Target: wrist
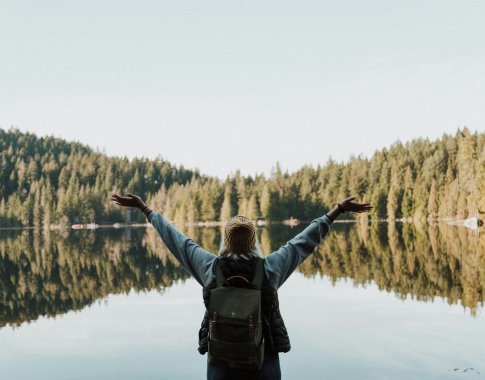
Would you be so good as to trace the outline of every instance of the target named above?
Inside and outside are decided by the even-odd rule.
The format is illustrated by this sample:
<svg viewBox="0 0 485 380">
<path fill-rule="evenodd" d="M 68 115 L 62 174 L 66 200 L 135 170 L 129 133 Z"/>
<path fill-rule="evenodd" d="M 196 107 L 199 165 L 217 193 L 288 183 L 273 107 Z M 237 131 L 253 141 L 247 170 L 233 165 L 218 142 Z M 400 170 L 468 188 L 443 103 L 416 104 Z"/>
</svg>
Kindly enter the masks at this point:
<svg viewBox="0 0 485 380">
<path fill-rule="evenodd" d="M 346 211 L 340 203 L 337 203 L 337 207 L 338 209 L 341 213 L 345 213 Z"/>
<path fill-rule="evenodd" d="M 145 206 L 142 210 L 142 212 L 145 216 L 146 217 L 148 218 L 148 215 L 152 212 L 152 208 L 151 210 L 148 206 Z"/>
<path fill-rule="evenodd" d="M 326 216 L 333 222 L 338 218 L 341 213 L 339 209 L 335 206 L 333 209 L 326 213 Z"/>
</svg>

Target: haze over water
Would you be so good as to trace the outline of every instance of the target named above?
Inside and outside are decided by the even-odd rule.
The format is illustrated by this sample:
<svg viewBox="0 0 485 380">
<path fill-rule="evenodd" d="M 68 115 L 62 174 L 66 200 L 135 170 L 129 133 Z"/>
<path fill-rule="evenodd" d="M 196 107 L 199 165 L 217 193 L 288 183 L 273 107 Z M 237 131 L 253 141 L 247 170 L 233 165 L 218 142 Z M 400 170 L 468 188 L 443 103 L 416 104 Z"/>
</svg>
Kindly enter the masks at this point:
<svg viewBox="0 0 485 380">
<path fill-rule="evenodd" d="M 279 290 L 281 306 L 292 344 L 292 351 L 281 355 L 282 369 L 285 378 L 328 379 L 451 379 L 461 377 L 481 378 L 485 369 L 485 324 L 483 313 L 485 274 L 484 237 L 464 228 L 445 225 L 380 224 L 366 226 L 359 224 L 335 224 L 329 234 L 313 255 L 309 257 Z M 1 283 L 0 336 L 0 371 L 7 379 L 88 379 L 175 378 L 198 379 L 205 375 L 205 357 L 197 353 L 197 332 L 204 312 L 200 287 L 175 261 L 153 229 L 138 229 L 68 232 L 64 235 L 36 231 L 2 232 L 0 238 Z M 258 230 L 261 247 L 267 253 L 277 248 L 305 226 L 290 228 L 279 224 Z M 185 231 L 208 250 L 217 251 L 221 232 L 216 228 L 192 228 Z"/>
</svg>

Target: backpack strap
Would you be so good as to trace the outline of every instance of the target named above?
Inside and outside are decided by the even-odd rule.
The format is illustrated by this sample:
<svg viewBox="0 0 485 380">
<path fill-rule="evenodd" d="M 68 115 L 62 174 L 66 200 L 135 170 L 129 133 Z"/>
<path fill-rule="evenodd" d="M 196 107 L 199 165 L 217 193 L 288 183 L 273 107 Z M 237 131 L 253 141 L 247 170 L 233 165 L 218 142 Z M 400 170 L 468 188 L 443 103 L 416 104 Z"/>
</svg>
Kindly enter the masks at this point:
<svg viewBox="0 0 485 380">
<path fill-rule="evenodd" d="M 257 290 L 261 290 L 263 284 L 264 276 L 264 259 L 257 259 L 255 272 L 251 283 L 252 288 Z"/>
<path fill-rule="evenodd" d="M 224 275 L 220 264 L 218 259 L 215 260 L 215 265 L 216 283 L 216 287 L 223 287 L 226 282 L 226 279 Z"/>
</svg>

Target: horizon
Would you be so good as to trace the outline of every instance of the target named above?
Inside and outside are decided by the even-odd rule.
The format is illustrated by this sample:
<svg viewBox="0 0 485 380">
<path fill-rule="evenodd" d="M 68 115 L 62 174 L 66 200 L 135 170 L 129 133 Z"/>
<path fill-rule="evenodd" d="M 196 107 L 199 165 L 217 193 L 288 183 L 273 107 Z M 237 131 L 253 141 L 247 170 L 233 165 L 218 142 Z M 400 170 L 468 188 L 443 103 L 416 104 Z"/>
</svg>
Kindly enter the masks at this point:
<svg viewBox="0 0 485 380">
<path fill-rule="evenodd" d="M 376 148 L 369 156 L 362 153 L 350 155 L 347 159 L 336 160 L 330 156 L 325 162 L 305 164 L 293 170 L 289 170 L 287 167 L 283 167 L 280 162 L 274 162 L 269 173 L 260 172 L 254 173 L 243 173 L 240 169 L 236 169 L 232 172 L 228 173 L 223 177 L 218 175 L 214 175 L 203 172 L 199 167 L 191 167 L 181 164 L 172 162 L 162 155 L 154 157 L 140 156 L 136 156 L 130 157 L 126 155 L 115 155 L 106 153 L 105 150 L 77 140 L 70 140 L 63 137 L 52 134 L 39 135 L 38 133 L 22 130 L 14 126 L 7 128 L 3 128 L 0 124 L 0 128 L 7 132 L 16 131 L 27 134 L 32 134 L 39 138 L 46 138 L 51 137 L 65 141 L 69 143 L 78 143 L 91 149 L 97 153 L 103 154 L 109 158 L 113 158 L 128 159 L 130 162 L 137 159 L 143 159 L 152 160 L 161 159 L 176 167 L 182 167 L 185 169 L 197 172 L 202 176 L 213 177 L 223 180 L 228 177 L 232 177 L 239 171 L 245 177 L 252 177 L 263 176 L 269 179 L 274 169 L 279 166 L 283 173 L 293 174 L 305 167 L 309 167 L 315 169 L 318 167 L 324 167 L 331 161 L 338 164 L 347 164 L 353 159 L 363 158 L 369 160 L 377 153 L 387 149 L 391 149 L 394 145 L 401 144 L 404 146 L 415 141 L 424 140 L 433 143 L 440 140 L 445 136 L 452 137 L 461 132 L 467 129 L 472 135 L 476 134 L 485 133 L 477 130 L 474 130 L 466 126 L 458 128 L 453 133 L 443 132 L 438 138 L 418 137 L 414 137 L 407 141 L 403 141 L 399 139 L 387 146 Z"/>
</svg>

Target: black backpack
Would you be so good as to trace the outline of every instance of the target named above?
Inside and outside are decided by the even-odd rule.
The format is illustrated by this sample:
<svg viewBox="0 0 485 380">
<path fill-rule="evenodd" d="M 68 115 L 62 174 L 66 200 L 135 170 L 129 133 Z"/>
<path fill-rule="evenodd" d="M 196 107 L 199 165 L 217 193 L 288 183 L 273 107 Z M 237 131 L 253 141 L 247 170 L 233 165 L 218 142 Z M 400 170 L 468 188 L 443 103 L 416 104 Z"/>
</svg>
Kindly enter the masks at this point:
<svg viewBox="0 0 485 380">
<path fill-rule="evenodd" d="M 216 281 L 216 288 L 211 290 L 209 309 L 209 315 L 210 319 L 208 339 L 208 359 L 210 363 L 231 368 L 250 369 L 260 369 L 264 359 L 264 339 L 262 329 L 261 290 L 264 274 L 264 259 L 257 259 L 256 267 L 251 283 L 244 277 L 236 275 L 226 279 L 218 260 L 215 265 Z M 232 280 L 244 283 L 244 287 L 229 286 Z"/>
</svg>

